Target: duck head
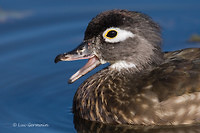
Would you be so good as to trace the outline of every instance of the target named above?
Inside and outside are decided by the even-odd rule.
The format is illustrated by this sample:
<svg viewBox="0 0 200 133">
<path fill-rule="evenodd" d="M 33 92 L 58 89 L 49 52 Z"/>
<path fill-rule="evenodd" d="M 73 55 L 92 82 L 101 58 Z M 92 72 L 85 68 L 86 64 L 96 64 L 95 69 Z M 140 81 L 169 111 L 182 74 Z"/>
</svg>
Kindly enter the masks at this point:
<svg viewBox="0 0 200 133">
<path fill-rule="evenodd" d="M 83 67 L 70 78 L 69 82 L 71 83 L 75 81 L 82 76 L 101 64 L 109 63 L 111 65 L 107 68 L 117 71 L 127 70 L 133 72 L 139 72 L 153 66 L 159 65 L 162 61 L 161 43 L 160 30 L 159 26 L 148 16 L 138 12 L 129 11 L 125 10 L 110 10 L 102 13 L 93 18 L 89 24 L 85 32 L 85 36 L 83 42 L 75 49 L 70 52 L 58 55 L 55 59 L 55 64 L 59 61 L 69 61 L 83 59 L 89 59 L 86 65 Z"/>
</svg>

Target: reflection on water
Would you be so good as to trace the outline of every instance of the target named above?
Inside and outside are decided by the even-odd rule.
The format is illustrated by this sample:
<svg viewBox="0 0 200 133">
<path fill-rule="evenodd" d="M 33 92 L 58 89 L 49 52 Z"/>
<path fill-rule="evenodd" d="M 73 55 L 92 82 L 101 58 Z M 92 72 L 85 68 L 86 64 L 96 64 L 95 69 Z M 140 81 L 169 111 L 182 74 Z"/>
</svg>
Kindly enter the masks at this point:
<svg viewBox="0 0 200 133">
<path fill-rule="evenodd" d="M 142 126 L 124 125 L 115 125 L 105 124 L 94 122 L 89 121 L 78 118 L 74 118 L 74 121 L 75 127 L 78 133 L 199 133 L 200 131 L 200 125 L 192 125 L 174 126 Z"/>
<path fill-rule="evenodd" d="M 122 126 L 106 125 L 78 120 L 74 120 L 76 124 L 73 124 L 73 115 L 71 111 L 73 95 L 80 84 L 90 75 L 95 73 L 99 68 L 72 84 L 67 84 L 68 78 L 81 67 L 85 64 L 85 61 L 67 62 L 63 62 L 55 65 L 53 61 L 57 54 L 69 51 L 76 47 L 82 41 L 85 28 L 90 20 L 101 11 L 117 8 L 140 11 L 150 15 L 154 20 L 160 24 L 163 30 L 164 46 L 164 50 L 174 50 L 187 47 L 200 47 L 196 44 L 191 44 L 186 41 L 194 33 L 200 34 L 200 22 L 199 13 L 200 11 L 199 0 L 193 0 L 189 1 L 185 0 L 179 1 L 170 0 L 165 2 L 160 0 L 150 1 L 146 0 L 142 1 L 127 0 L 119 1 L 110 1 L 104 0 L 92 2 L 90 0 L 86 1 L 79 0 L 77 1 L 66 1 L 44 0 L 40 1 L 24 0 L 19 0 L 15 2 L 12 0 L 2 0 L 0 3 L 0 67 L 0 132 L 8 133 L 15 132 L 19 133 L 32 132 L 48 132 L 60 133 L 75 132 L 74 125 L 78 132 L 113 132 L 114 129 L 117 132 L 156 132 L 161 131 L 165 132 L 170 131 L 187 131 L 195 127 L 195 131 L 198 131 L 198 126 L 173 128 L 166 127 L 161 129 L 157 128 L 143 128 L 137 129 L 130 126 Z M 13 127 L 13 123 L 27 124 L 32 123 L 39 124 L 41 123 L 50 125 L 47 127 L 30 128 L 26 127 Z"/>
<path fill-rule="evenodd" d="M 23 18 L 31 15 L 31 12 L 26 11 L 26 12 L 11 11 L 5 11 L 1 9 L 0 10 L 0 22 L 2 23 L 8 21 L 10 19 L 22 19 Z"/>
</svg>

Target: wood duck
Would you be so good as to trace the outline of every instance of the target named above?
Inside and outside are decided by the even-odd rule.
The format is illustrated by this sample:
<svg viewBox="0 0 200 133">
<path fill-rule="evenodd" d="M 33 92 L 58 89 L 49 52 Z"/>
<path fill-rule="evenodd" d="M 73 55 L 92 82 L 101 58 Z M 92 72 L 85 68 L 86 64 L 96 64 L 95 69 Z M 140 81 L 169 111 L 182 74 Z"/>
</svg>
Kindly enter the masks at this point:
<svg viewBox="0 0 200 133">
<path fill-rule="evenodd" d="M 72 83 L 82 76 L 101 64 L 109 63 L 110 65 L 90 77 L 80 85 L 74 97 L 73 104 L 73 109 L 74 115 L 90 121 L 96 121 L 104 123 L 121 124 L 159 125 L 169 125 L 192 124 L 200 122 L 200 48 L 191 48 L 170 52 L 161 52 L 161 34 L 159 26 L 151 18 L 144 14 L 139 12 L 123 10 L 112 10 L 101 13 L 91 20 L 85 32 L 84 41 L 75 49 L 70 52 L 58 55 L 55 59 L 55 62 L 62 61 L 69 61 L 83 59 L 88 59 L 86 65 L 77 72 L 69 79 L 69 83 Z"/>
</svg>

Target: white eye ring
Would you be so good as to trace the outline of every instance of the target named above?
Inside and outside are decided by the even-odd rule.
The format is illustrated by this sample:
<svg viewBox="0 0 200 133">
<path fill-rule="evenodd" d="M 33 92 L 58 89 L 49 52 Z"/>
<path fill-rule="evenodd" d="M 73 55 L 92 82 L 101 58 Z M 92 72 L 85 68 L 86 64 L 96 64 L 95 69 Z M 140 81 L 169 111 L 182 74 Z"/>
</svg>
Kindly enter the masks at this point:
<svg viewBox="0 0 200 133">
<path fill-rule="evenodd" d="M 107 29 L 103 32 L 103 38 L 104 38 L 106 42 L 114 43 L 119 42 L 126 40 L 126 39 L 131 37 L 132 38 L 135 36 L 132 32 L 125 30 L 120 29 L 120 28 L 111 27 Z M 107 35 L 109 31 L 116 31 L 117 33 L 117 35 L 116 36 L 112 38 L 107 36 Z"/>
</svg>

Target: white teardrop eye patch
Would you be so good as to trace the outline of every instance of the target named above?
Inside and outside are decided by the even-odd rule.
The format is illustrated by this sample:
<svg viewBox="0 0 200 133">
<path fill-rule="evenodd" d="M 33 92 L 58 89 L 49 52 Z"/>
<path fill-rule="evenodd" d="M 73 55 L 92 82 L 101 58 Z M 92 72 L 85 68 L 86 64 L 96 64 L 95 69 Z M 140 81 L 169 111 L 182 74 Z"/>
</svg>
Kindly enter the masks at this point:
<svg viewBox="0 0 200 133">
<path fill-rule="evenodd" d="M 127 39 L 127 38 L 134 37 L 134 34 L 132 32 L 125 30 L 120 29 L 120 28 L 111 27 L 111 28 L 106 29 L 103 33 L 103 38 L 104 38 L 106 42 L 114 43 L 123 41 Z"/>
</svg>

